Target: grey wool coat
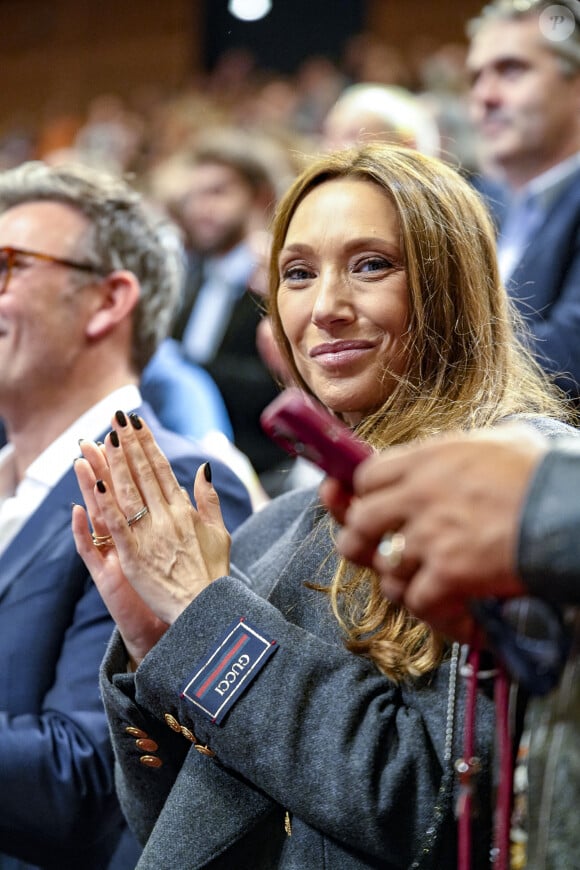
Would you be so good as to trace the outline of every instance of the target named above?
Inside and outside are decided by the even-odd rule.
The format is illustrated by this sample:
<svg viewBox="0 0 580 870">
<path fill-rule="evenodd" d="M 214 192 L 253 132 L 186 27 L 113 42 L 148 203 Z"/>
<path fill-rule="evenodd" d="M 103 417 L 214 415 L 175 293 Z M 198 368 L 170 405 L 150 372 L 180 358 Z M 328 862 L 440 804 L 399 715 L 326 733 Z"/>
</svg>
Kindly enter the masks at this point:
<svg viewBox="0 0 580 870">
<path fill-rule="evenodd" d="M 142 662 L 135 675 L 126 673 L 126 653 L 117 634 L 112 639 L 101 672 L 102 690 L 110 725 L 117 764 L 117 785 L 124 813 L 144 847 L 139 870 L 212 868 L 308 870 L 312 868 L 453 868 L 456 864 L 453 762 L 461 753 L 465 688 L 453 658 L 426 679 L 396 686 L 369 660 L 346 651 L 326 595 L 305 584 L 329 584 L 335 565 L 328 520 L 310 489 L 283 495 L 248 520 L 233 537 L 231 576 L 219 578 L 191 603 Z M 241 675 L 242 665 L 224 671 L 213 652 L 240 617 L 276 648 L 238 693 L 220 722 L 203 710 L 191 688 L 182 693 L 193 677 L 220 700 Z M 482 695 L 477 704 L 477 751 L 483 763 L 478 779 L 478 812 L 474 849 L 482 868 L 486 866 L 489 852 L 489 769 L 494 730 L 492 703 Z"/>
</svg>

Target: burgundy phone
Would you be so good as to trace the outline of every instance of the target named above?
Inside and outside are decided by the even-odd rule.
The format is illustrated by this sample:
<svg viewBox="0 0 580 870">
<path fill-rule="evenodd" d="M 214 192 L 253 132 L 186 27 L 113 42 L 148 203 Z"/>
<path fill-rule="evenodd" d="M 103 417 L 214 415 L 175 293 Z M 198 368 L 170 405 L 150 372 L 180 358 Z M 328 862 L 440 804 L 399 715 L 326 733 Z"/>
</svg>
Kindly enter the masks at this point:
<svg viewBox="0 0 580 870">
<path fill-rule="evenodd" d="M 260 416 L 261 424 L 265 432 L 292 456 L 303 456 L 314 463 L 330 476 L 336 478 L 349 487 L 352 487 L 352 476 L 357 465 L 372 453 L 372 448 L 355 436 L 343 422 L 336 418 L 318 402 L 298 388 L 288 388 L 266 407 Z"/>
</svg>

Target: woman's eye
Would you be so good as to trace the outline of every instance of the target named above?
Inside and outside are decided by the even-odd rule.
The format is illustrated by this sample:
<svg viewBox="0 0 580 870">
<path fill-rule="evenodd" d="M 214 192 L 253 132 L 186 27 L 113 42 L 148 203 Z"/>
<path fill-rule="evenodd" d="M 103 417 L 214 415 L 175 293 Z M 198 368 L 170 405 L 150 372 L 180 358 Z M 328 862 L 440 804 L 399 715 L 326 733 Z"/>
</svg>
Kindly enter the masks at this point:
<svg viewBox="0 0 580 870">
<path fill-rule="evenodd" d="M 378 256 L 366 258 L 358 263 L 354 271 L 367 272 L 387 271 L 393 267 L 393 263 L 384 257 Z"/>
<path fill-rule="evenodd" d="M 295 265 L 284 268 L 282 271 L 282 279 L 285 281 L 293 281 L 298 282 L 307 280 L 311 276 L 311 272 L 303 265 Z"/>
</svg>

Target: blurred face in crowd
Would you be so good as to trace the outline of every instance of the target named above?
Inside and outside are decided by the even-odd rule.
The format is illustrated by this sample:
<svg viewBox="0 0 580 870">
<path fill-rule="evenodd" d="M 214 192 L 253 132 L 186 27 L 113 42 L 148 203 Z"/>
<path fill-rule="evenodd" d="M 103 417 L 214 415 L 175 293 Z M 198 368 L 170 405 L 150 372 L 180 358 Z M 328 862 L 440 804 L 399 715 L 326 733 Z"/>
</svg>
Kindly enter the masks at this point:
<svg viewBox="0 0 580 870">
<path fill-rule="evenodd" d="M 182 208 L 182 218 L 192 249 L 202 255 L 223 255 L 240 243 L 247 235 L 250 217 L 255 207 L 256 194 L 249 183 L 232 167 L 219 163 L 203 163 L 193 168 L 190 178 L 189 187 Z"/>
<path fill-rule="evenodd" d="M 86 341 L 85 326 L 91 315 L 93 300 L 86 285 L 92 282 L 88 275 L 60 264 L 18 255 L 14 262 L 7 285 L 0 296 L 0 411 L 5 415 L 31 402 L 41 403 L 54 400 L 55 395 L 70 384 L 71 373 Z M 0 246 L 26 249 L 63 258 L 84 261 L 81 240 L 90 228 L 86 218 L 70 206 L 56 202 L 43 201 L 17 205 L 0 214 Z M 6 272 L 0 277 L 0 288 L 5 285 Z"/>
<path fill-rule="evenodd" d="M 405 144 L 403 137 L 398 135 L 394 127 L 383 118 L 368 111 L 362 111 L 355 106 L 337 107 L 330 111 L 324 123 L 324 146 L 329 150 L 352 146 L 362 141 L 370 140 L 398 142 Z"/>
<path fill-rule="evenodd" d="M 390 199 L 380 187 L 369 181 L 350 179 L 334 179 L 321 184 L 308 193 L 294 211 L 279 258 L 279 283 L 277 301 L 282 328 L 291 346 L 295 363 L 302 377 L 316 396 L 328 407 L 354 425 L 365 415 L 380 406 L 392 391 L 395 383 L 393 374 L 402 374 L 406 363 L 405 336 L 408 319 L 409 300 L 397 215 Z"/>
<path fill-rule="evenodd" d="M 541 33 L 537 16 L 517 20 L 485 22 L 472 41 L 467 61 L 471 79 L 471 116 L 481 139 L 483 161 L 504 171 L 508 182 L 516 186 L 522 184 L 574 153 L 580 146 L 580 76 L 565 77 L 558 59 Z"/>
</svg>

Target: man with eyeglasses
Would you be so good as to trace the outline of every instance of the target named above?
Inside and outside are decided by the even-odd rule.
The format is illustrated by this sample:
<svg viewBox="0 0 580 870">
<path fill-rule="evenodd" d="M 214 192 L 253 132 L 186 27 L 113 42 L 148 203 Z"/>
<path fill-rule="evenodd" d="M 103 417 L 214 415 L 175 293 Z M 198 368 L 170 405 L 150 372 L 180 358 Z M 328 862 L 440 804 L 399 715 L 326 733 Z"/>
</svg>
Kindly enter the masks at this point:
<svg viewBox="0 0 580 870">
<path fill-rule="evenodd" d="M 37 162 L 0 174 L 0 410 L 9 442 L 0 451 L 0 810 L 0 868 L 111 868 L 131 870 L 139 853 L 123 823 L 114 792 L 112 752 L 98 690 L 98 668 L 114 625 L 76 551 L 70 527 L 71 503 L 80 500 L 72 463 L 79 454 L 78 439 L 104 439 L 114 413 L 122 425 L 132 425 L 126 413 L 135 411 L 154 425 L 182 485 L 190 491 L 197 467 L 211 458 L 212 478 L 231 530 L 251 512 L 246 489 L 223 463 L 202 453 L 194 443 L 163 430 L 142 402 L 138 386 L 141 371 L 168 330 L 179 295 L 182 257 L 173 228 L 148 210 L 138 195 L 117 179 L 83 168 L 50 168 Z M 154 777 L 162 763 L 151 735 L 126 732 L 144 766 Z M 146 505 L 128 521 L 139 522 L 147 510 Z M 108 545 L 95 534 L 95 546 Z"/>
<path fill-rule="evenodd" d="M 499 228 L 498 251 L 502 277 L 530 332 L 531 347 L 541 364 L 577 402 L 580 397 L 580 0 L 493 0 L 467 27 L 471 39 L 467 62 L 471 80 L 470 111 L 478 136 L 482 165 L 507 187 L 507 208 Z"/>
</svg>

